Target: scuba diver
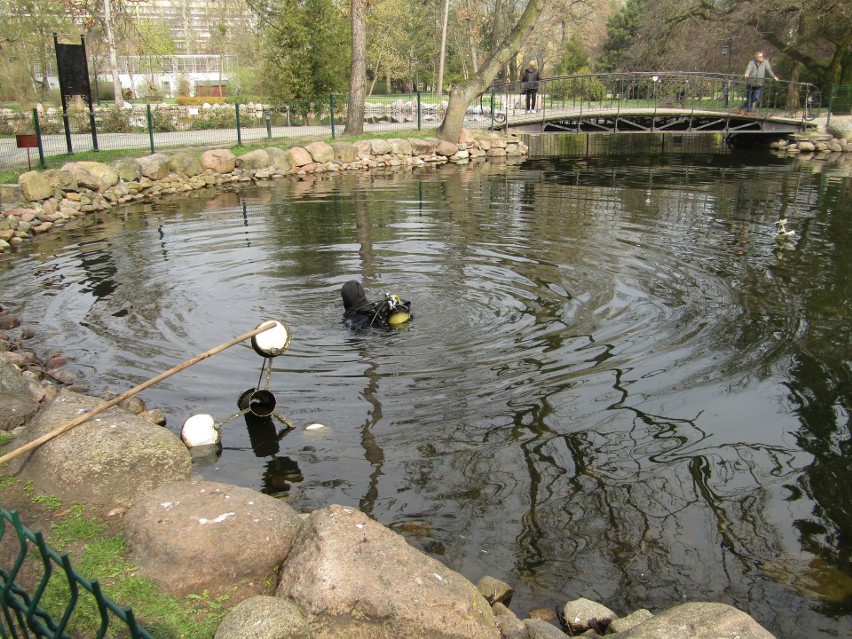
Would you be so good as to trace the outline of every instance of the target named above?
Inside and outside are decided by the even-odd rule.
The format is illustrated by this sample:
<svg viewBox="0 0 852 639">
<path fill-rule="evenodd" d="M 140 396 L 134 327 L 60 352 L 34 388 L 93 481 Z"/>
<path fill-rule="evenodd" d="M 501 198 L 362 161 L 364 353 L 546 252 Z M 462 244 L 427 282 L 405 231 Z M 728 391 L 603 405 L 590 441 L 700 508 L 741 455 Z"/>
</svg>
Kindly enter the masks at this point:
<svg viewBox="0 0 852 639">
<path fill-rule="evenodd" d="M 411 320 L 410 301 L 402 301 L 398 295 L 386 293 L 384 299 L 373 302 L 367 300 L 364 288 L 360 282 L 351 279 L 342 286 L 341 291 L 344 307 L 343 323 L 349 328 L 358 331 L 368 327 L 382 327 L 397 326 Z"/>
</svg>

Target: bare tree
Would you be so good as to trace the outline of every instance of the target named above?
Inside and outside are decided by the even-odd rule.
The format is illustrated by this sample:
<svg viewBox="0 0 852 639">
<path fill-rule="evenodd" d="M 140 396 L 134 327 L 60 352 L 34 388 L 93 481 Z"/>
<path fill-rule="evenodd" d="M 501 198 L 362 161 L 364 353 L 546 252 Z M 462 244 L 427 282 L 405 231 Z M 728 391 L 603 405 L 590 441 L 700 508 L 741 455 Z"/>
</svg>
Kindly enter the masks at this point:
<svg viewBox="0 0 852 639">
<path fill-rule="evenodd" d="M 362 134 L 365 108 L 366 56 L 366 8 L 367 0 L 350 0 L 351 14 L 352 35 L 350 77 L 350 92 L 344 132 L 349 136 Z"/>
<path fill-rule="evenodd" d="M 484 91 L 501 70 L 517 53 L 533 29 L 539 16 L 545 8 L 546 0 L 529 0 L 523 12 L 512 30 L 504 40 L 497 43 L 489 57 L 484 61 L 478 72 L 469 79 L 454 86 L 450 93 L 448 108 L 438 132 L 438 138 L 456 143 L 460 136 L 464 118 L 468 105 L 480 94 Z"/>
</svg>

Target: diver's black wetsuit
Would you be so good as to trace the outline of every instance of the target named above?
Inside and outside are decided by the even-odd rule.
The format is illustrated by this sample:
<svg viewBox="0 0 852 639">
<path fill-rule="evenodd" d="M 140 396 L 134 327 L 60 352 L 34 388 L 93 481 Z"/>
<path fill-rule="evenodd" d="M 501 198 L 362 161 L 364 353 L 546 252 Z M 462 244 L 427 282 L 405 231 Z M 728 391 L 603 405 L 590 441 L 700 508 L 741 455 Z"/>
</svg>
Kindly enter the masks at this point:
<svg viewBox="0 0 852 639">
<path fill-rule="evenodd" d="M 365 291 L 361 283 L 351 279 L 342 286 L 341 293 L 345 309 L 343 319 L 344 324 L 349 328 L 358 331 L 368 327 L 389 327 L 388 319 L 395 308 L 388 299 L 379 300 L 375 302 L 369 302 L 366 297 Z M 406 301 L 401 306 L 405 312 L 410 312 L 410 302 Z"/>
</svg>

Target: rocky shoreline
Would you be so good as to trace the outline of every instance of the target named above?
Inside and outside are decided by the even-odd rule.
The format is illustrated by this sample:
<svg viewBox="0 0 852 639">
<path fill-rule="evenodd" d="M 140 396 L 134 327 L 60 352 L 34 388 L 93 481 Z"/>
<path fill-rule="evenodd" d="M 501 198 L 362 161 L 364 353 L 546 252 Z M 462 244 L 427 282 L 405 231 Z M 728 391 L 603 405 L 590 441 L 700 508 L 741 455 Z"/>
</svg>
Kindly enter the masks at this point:
<svg viewBox="0 0 852 639">
<path fill-rule="evenodd" d="M 689 602 L 658 613 L 640 609 L 621 617 L 601 604 L 580 597 L 556 608 L 532 610 L 523 620 L 509 609 L 513 587 L 496 577 L 484 576 L 476 584 L 407 543 L 402 536 L 349 507 L 332 504 L 310 513 L 298 513 L 286 503 L 250 489 L 207 481 L 192 475 L 192 456 L 179 437 L 164 427 L 162 412 L 150 410 L 138 398 L 129 399 L 9 462 L 4 471 L 65 502 L 90 503 L 121 518 L 131 560 L 167 594 L 220 593 L 238 586 L 241 596 L 220 625 L 215 639 L 398 639 L 557 639 L 574 636 L 646 639 L 651 637 L 768 639 L 773 636 L 745 613 L 723 603 Z M 516 139 L 490 134 L 476 138 L 467 131 L 457 146 L 433 140 L 372 140 L 334 146 L 318 142 L 301 149 L 253 151 L 239 157 L 225 150 L 153 156 L 107 164 L 78 162 L 52 172 L 24 174 L 19 182 L 20 205 L 5 209 L 0 227 L 0 251 L 13 251 L 34 235 L 59 230 L 66 221 L 126 203 L 218 185 L 281 178 L 299 179 L 312 173 L 392 167 L 416 167 L 526 154 L 526 147 Z M 9 449 L 16 449 L 98 407 L 105 399 L 87 396 L 85 383 L 66 374 L 62 354 L 38 355 L 30 345 L 35 336 L 11 313 L 0 308 L 0 429 L 16 435 Z"/>
<path fill-rule="evenodd" d="M 90 214 L 106 211 L 123 204 L 150 200 L 211 187 L 284 179 L 300 180 L 317 175 L 380 169 L 413 170 L 438 166 L 447 163 L 461 164 L 526 156 L 529 148 L 517 138 L 490 132 L 479 132 L 475 135 L 465 128 L 457 145 L 434 138 L 374 139 L 355 142 L 314 142 L 303 147 L 295 146 L 285 150 L 276 147 L 254 150 L 238 156 L 229 150 L 215 149 L 203 152 L 181 151 L 168 155 L 158 153 L 136 158 L 119 159 L 109 164 L 87 161 L 66 163 L 60 170 L 29 171 L 21 175 L 16 185 L 0 185 L 0 254 L 14 250 L 33 237 L 61 227 L 70 221 Z"/>
</svg>

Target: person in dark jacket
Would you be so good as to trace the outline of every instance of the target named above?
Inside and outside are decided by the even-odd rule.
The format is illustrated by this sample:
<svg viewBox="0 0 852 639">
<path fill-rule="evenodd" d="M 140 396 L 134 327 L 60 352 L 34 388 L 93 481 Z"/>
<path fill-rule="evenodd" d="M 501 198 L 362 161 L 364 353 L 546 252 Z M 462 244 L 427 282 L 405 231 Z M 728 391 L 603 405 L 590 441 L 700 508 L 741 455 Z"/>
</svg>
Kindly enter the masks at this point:
<svg viewBox="0 0 852 639">
<path fill-rule="evenodd" d="M 526 97 L 526 113 L 532 113 L 536 112 L 537 93 L 539 89 L 540 75 L 535 60 L 530 60 L 528 66 L 524 71 L 522 75 L 522 90 Z"/>
<path fill-rule="evenodd" d="M 752 112 L 756 103 L 760 101 L 765 80 L 767 74 L 777 81 L 778 78 L 773 71 L 769 62 L 764 56 L 763 52 L 759 51 L 754 54 L 754 59 L 749 61 L 744 76 L 746 80 L 746 92 L 745 99 L 739 110 L 745 112 Z"/>
<path fill-rule="evenodd" d="M 403 302 L 397 295 L 386 293 L 385 298 L 374 302 L 369 302 L 363 285 L 355 280 L 350 280 L 342 286 L 341 291 L 344 307 L 343 322 L 347 327 L 357 331 L 370 327 L 381 327 L 396 326 L 411 320 L 410 301 Z"/>
</svg>

